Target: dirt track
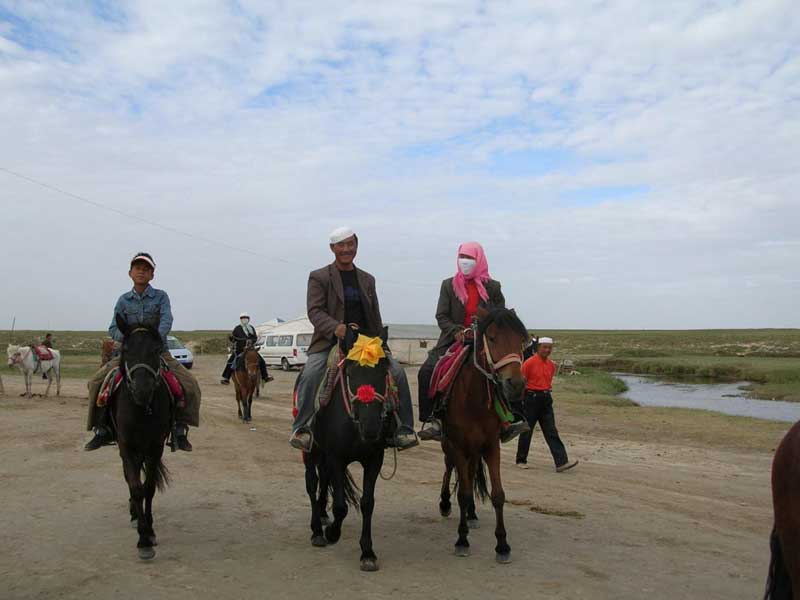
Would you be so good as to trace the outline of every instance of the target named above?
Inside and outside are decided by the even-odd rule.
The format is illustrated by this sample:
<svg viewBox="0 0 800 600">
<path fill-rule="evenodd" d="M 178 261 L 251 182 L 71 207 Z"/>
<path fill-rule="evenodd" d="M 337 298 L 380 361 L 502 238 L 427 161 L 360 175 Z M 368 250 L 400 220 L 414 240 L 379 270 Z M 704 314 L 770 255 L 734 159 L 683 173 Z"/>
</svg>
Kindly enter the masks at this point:
<svg viewBox="0 0 800 600">
<path fill-rule="evenodd" d="M 471 534 L 473 556 L 464 560 L 453 555 L 457 521 L 438 517 L 437 498 L 442 463 L 440 449 L 431 442 L 400 456 L 400 469 L 394 481 L 379 482 L 374 522 L 375 544 L 382 569 L 369 575 L 358 571 L 360 517 L 350 512 L 340 544 L 320 550 L 310 547 L 309 515 L 299 454 L 288 446 L 290 386 L 295 374 L 276 373 L 276 380 L 254 408 L 254 432 L 237 421 L 232 390 L 216 383 L 220 357 L 201 357 L 195 370 L 204 389 L 203 426 L 191 434 L 196 452 L 170 454 L 165 459 L 173 475 L 172 488 L 155 499 L 156 530 L 160 544 L 156 559 L 146 564 L 136 559 L 136 533 L 128 527 L 127 493 L 116 448 L 83 453 L 85 404 L 83 381 L 67 380 L 61 399 L 21 399 L 22 379 L 3 373 L 7 396 L 0 397 L 0 525 L 4 547 L 0 555 L 0 598 L 359 598 L 420 597 L 437 598 L 647 598 L 758 598 L 762 592 L 768 557 L 767 535 L 771 526 L 768 453 L 635 443 L 571 433 L 567 415 L 559 423 L 571 455 L 583 461 L 573 473 L 557 475 L 538 435 L 529 472 L 514 469 L 512 448 L 504 449 L 504 481 L 509 502 L 506 519 L 515 562 L 504 567 L 494 562 L 493 516 L 489 504 L 479 509 L 483 527 Z"/>
</svg>

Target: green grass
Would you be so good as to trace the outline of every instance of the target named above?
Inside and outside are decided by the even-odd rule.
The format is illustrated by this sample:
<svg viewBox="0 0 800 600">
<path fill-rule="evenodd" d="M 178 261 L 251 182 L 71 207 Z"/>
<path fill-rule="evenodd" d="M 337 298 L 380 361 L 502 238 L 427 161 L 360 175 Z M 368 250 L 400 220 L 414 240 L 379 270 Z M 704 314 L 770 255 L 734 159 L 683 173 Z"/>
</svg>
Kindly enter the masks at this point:
<svg viewBox="0 0 800 600">
<path fill-rule="evenodd" d="M 52 331 L 55 347 L 65 355 L 75 356 L 80 355 L 89 355 L 100 356 L 102 340 L 107 337 L 107 333 L 103 331 Z M 223 354 L 227 352 L 227 348 L 229 331 L 205 330 L 195 331 L 176 331 L 172 333 L 191 349 L 195 354 Z M 38 331 L 24 330 L 15 332 L 13 338 L 16 344 L 27 344 L 33 341 L 42 341 L 46 331 Z M 0 343 L 4 347 L 13 340 L 10 330 L 0 331 Z"/>
</svg>

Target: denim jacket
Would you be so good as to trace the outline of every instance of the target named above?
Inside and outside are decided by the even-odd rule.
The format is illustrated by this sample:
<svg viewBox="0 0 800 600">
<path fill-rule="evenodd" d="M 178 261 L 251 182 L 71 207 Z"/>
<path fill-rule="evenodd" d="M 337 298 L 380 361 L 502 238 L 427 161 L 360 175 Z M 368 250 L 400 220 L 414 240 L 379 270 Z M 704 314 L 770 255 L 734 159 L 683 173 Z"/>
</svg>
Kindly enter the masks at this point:
<svg viewBox="0 0 800 600">
<path fill-rule="evenodd" d="M 123 337 L 116 324 L 116 314 L 121 314 L 129 325 L 135 325 L 140 324 L 151 318 L 156 313 L 160 313 L 160 318 L 158 330 L 166 347 L 166 337 L 171 330 L 173 319 L 169 297 L 163 290 L 156 289 L 148 285 L 142 295 L 137 294 L 134 290 L 127 292 L 119 297 L 114 310 L 114 316 L 108 329 L 110 336 L 117 341 L 122 341 Z"/>
</svg>

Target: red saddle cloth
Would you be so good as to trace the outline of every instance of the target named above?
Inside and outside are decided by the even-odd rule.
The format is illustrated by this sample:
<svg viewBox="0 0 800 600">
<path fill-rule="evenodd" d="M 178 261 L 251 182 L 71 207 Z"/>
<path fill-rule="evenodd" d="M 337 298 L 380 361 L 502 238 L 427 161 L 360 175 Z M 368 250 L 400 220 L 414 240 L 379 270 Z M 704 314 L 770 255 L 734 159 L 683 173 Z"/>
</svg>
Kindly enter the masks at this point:
<svg viewBox="0 0 800 600">
<path fill-rule="evenodd" d="M 161 369 L 160 373 L 163 380 L 166 384 L 179 407 L 185 407 L 184 391 L 177 378 L 171 371 L 165 369 Z M 105 406 L 119 386 L 122 380 L 122 375 L 121 370 L 117 368 L 113 377 L 109 378 L 107 383 L 98 396 L 97 401 L 97 406 Z"/>
<path fill-rule="evenodd" d="M 447 395 L 457 375 L 470 352 L 471 347 L 460 342 L 455 342 L 439 360 L 435 366 L 430 385 L 428 395 L 432 399 L 438 394 L 442 394 Z"/>
<path fill-rule="evenodd" d="M 35 345 L 31 347 L 39 361 L 46 361 L 53 360 L 54 357 L 52 353 L 49 348 L 43 345 Z"/>
</svg>

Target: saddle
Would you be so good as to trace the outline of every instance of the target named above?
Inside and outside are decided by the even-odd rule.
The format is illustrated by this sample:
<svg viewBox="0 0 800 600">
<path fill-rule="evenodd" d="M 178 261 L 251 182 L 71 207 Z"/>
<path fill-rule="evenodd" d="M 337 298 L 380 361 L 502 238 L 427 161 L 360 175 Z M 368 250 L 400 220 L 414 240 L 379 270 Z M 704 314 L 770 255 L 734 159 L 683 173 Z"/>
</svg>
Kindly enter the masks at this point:
<svg viewBox="0 0 800 600">
<path fill-rule="evenodd" d="M 119 387 L 123 379 L 122 373 L 120 368 L 116 367 L 109 372 L 102 385 L 96 401 L 97 407 L 103 407 L 107 404 Z M 182 408 L 185 406 L 185 396 L 183 388 L 174 373 L 168 369 L 162 364 L 160 374 L 170 393 L 176 406 Z"/>
<path fill-rule="evenodd" d="M 470 353 L 472 346 L 461 342 L 455 342 L 437 362 L 434 368 L 428 393 L 429 398 L 433 399 L 439 396 L 445 399 L 449 394 L 453 384 L 458 374 Z"/>
<path fill-rule="evenodd" d="M 43 345 L 33 345 L 32 348 L 34 354 L 39 361 L 48 361 L 53 360 L 54 356 L 49 348 Z"/>
</svg>

